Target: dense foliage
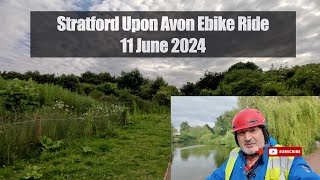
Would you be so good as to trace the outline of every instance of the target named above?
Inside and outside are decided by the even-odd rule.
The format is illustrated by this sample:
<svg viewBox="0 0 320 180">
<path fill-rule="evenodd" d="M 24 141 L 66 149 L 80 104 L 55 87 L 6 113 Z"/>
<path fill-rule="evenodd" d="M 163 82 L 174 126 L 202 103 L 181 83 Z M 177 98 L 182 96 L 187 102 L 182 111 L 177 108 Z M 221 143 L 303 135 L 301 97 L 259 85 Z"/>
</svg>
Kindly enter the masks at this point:
<svg viewBox="0 0 320 180">
<path fill-rule="evenodd" d="M 38 73 L 34 73 L 43 84 L 39 84 L 30 78 L 31 72 L 27 72 L 30 79 L 26 80 L 0 78 L 0 175 L 0 179 L 49 179 L 53 177 L 59 179 L 97 178 L 102 179 L 122 179 L 127 176 L 133 179 L 158 179 L 163 177 L 170 154 L 170 120 L 169 115 L 170 93 L 179 91 L 174 87 L 168 86 L 160 77 L 156 81 L 146 80 L 145 84 L 150 84 L 151 92 L 156 93 L 148 99 L 142 99 L 139 95 L 140 91 L 126 87 L 120 88 L 116 81 L 94 81 L 94 78 L 81 83 L 78 76 L 72 75 L 63 75 L 55 79 L 54 75 L 43 76 Z M 49 82 L 41 81 L 47 78 L 55 81 Z M 137 166 L 141 166 L 141 172 L 136 170 Z M 158 94 L 162 94 L 161 98 L 156 99 Z M 89 166 L 95 167 L 85 171 Z M 87 77 L 93 73 L 86 73 Z M 108 80 L 106 74 L 102 74 Z M 71 167 L 70 164 L 78 164 Z"/>
<path fill-rule="evenodd" d="M 11 80 L 4 79 L 0 77 L 0 142 L 0 164 L 13 164 L 16 160 L 29 154 L 37 145 L 35 142 L 35 120 L 39 117 L 41 120 L 41 128 L 42 134 L 54 139 L 61 139 L 95 135 L 96 134 L 103 134 L 111 132 L 117 125 L 122 126 L 127 124 L 127 115 L 134 115 L 147 113 L 166 114 L 169 110 L 171 94 L 177 94 L 178 90 L 174 87 L 167 85 L 162 78 L 158 78 L 154 81 L 149 80 L 145 82 L 141 75 L 137 76 L 138 70 L 128 73 L 123 73 L 122 81 L 126 81 L 127 77 L 132 83 L 136 77 L 144 82 L 150 84 L 149 88 L 153 95 L 148 96 L 152 99 L 142 99 L 139 95 L 138 89 L 126 87 L 120 88 L 116 80 L 104 73 L 96 74 L 87 72 L 80 78 L 74 75 L 63 75 L 57 78 L 50 75 L 41 75 L 37 72 L 28 72 L 24 74 L 14 73 L 7 73 L 21 78 L 28 77 L 28 80 L 20 80 L 16 78 Z M 94 80 L 94 77 L 101 76 L 102 81 Z M 36 80 L 45 84 L 40 84 L 34 81 L 33 76 Z M 51 83 L 44 80 L 53 80 Z M 109 83 L 102 80 L 111 80 Z M 83 80 L 82 84 L 79 79 Z"/>
<path fill-rule="evenodd" d="M 302 146 L 304 154 L 312 152 L 316 146 L 315 143 L 316 140 L 320 140 L 320 101 L 319 97 L 308 96 L 308 97 L 287 96 L 283 97 L 271 96 L 273 97 L 239 97 L 239 105 L 241 109 L 250 106 L 258 107 L 264 114 L 269 126 L 268 128 L 271 135 L 281 144 L 287 146 Z"/>
<path fill-rule="evenodd" d="M 8 79 L 32 80 L 40 84 L 52 84 L 57 85 L 76 93 L 90 96 L 97 100 L 110 99 L 114 102 L 119 101 L 124 98 L 125 94 L 131 94 L 128 96 L 135 96 L 136 101 L 141 101 L 145 100 L 149 101 L 153 101 L 161 105 L 170 106 L 170 95 L 179 95 L 179 91 L 176 87 L 168 85 L 162 77 L 158 77 L 154 80 L 144 78 L 140 71 L 136 68 L 131 71 L 127 72 L 122 72 L 119 77 L 112 76 L 108 73 L 100 73 L 98 74 L 88 71 L 78 76 L 72 74 L 68 75 L 63 74 L 60 76 L 56 76 L 53 74 L 41 74 L 37 71 L 29 71 L 25 73 L 11 72 L 5 72 L 7 71 L 0 72 L 0 78 L 4 79 Z"/>
<path fill-rule="evenodd" d="M 224 72 L 214 72 L 206 71 L 203 76 L 196 82 L 188 82 L 180 87 L 179 92 L 176 87 L 169 85 L 162 77 L 158 77 L 154 80 L 146 79 L 138 69 L 134 69 L 128 72 L 122 72 L 119 77 L 111 76 L 108 72 L 100 73 L 94 73 L 89 71 L 85 72 L 79 76 L 73 75 L 74 74 L 57 76 L 54 74 L 41 74 L 37 71 L 30 71 L 23 73 L 2 71 L 0 75 L 3 79 L 12 79 L 17 78 L 21 80 L 27 80 L 31 78 L 34 81 L 41 84 L 46 83 L 59 85 L 72 91 L 81 94 L 92 95 L 99 98 L 104 95 L 112 95 L 117 96 L 117 89 L 125 90 L 132 94 L 137 96 L 144 100 L 157 100 L 160 104 L 169 105 L 168 101 L 161 98 L 170 95 L 184 95 L 188 96 L 193 95 L 246 95 L 275 95 L 279 96 L 288 95 L 320 95 L 320 64 L 310 64 L 290 67 L 286 66 L 275 67 L 272 65 L 270 69 L 265 71 L 252 62 L 239 62 L 232 65 Z"/>
<path fill-rule="evenodd" d="M 226 71 L 217 73 L 218 72 L 205 72 L 204 76 L 194 83 L 188 82 L 180 88 L 182 95 L 228 95 L 226 96 L 235 95 L 241 96 L 254 95 L 272 95 L 276 96 L 291 95 L 320 95 L 320 73 L 320 64 L 311 64 L 299 66 L 295 66 L 290 68 L 286 66 L 276 68 L 272 66 L 270 70 L 264 71 L 253 63 L 249 62 L 245 63 L 240 62 L 233 65 Z"/>
<path fill-rule="evenodd" d="M 188 122 L 182 122 L 180 126 L 180 133 L 181 134 L 177 135 L 177 130 L 174 128 L 172 128 L 173 138 L 172 136 L 173 143 L 183 144 L 184 145 L 203 144 L 207 144 L 207 143 L 212 141 L 214 137 L 214 136 L 208 127 L 208 125 L 202 126 L 197 126 L 193 127 L 188 124 Z"/>
</svg>

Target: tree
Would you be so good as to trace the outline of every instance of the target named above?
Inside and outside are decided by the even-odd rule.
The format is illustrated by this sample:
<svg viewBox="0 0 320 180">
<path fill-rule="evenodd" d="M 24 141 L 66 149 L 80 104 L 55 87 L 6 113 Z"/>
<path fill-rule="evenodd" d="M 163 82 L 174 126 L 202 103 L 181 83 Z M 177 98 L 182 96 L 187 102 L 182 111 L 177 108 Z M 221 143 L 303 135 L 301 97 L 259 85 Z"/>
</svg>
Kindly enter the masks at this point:
<svg viewBox="0 0 320 180">
<path fill-rule="evenodd" d="M 7 71 L 3 71 L 1 74 L 1 77 L 4 79 L 13 79 L 17 78 L 21 80 L 23 80 L 23 75 L 21 73 L 12 71 L 8 72 Z"/>
<path fill-rule="evenodd" d="M 116 82 L 115 79 L 115 77 L 110 75 L 110 73 L 104 72 L 105 73 L 100 73 L 97 75 L 101 82 L 100 81 L 100 85 L 101 83 L 112 82 L 112 83 Z"/>
<path fill-rule="evenodd" d="M 255 71 L 259 71 L 262 72 L 262 69 L 258 66 L 255 64 L 251 62 L 245 62 L 247 63 L 239 62 L 235 64 L 230 67 L 227 71 L 228 72 L 230 72 L 234 70 L 246 69 Z"/>
<path fill-rule="evenodd" d="M 78 93 L 80 94 L 84 94 L 88 95 L 93 91 L 96 89 L 96 85 L 92 84 L 85 83 L 81 83 L 79 84 Z"/>
<path fill-rule="evenodd" d="M 138 93 L 139 97 L 141 97 L 143 99 L 147 100 L 151 100 L 153 98 L 154 94 L 152 93 L 151 86 L 152 85 L 151 82 L 146 82 L 148 83 L 144 83 L 140 88 L 139 95 Z"/>
<path fill-rule="evenodd" d="M 183 95 L 187 96 L 191 96 L 198 95 L 199 93 L 197 88 L 195 84 L 190 82 L 186 82 L 188 83 L 184 85 L 180 88 L 180 90 L 182 94 Z"/>
<path fill-rule="evenodd" d="M 64 88 L 66 88 L 73 92 L 77 91 L 77 90 L 79 86 L 79 82 L 80 84 L 78 77 L 72 74 L 70 75 L 64 75 L 64 74 L 58 78 L 58 80 L 57 84 L 63 87 Z"/>
<path fill-rule="evenodd" d="M 215 94 L 216 92 L 210 89 L 202 89 L 199 94 L 201 96 L 213 96 L 217 94 Z"/>
<path fill-rule="evenodd" d="M 191 126 L 189 126 L 188 122 L 184 121 L 186 122 L 182 122 L 180 125 L 180 132 L 184 132 L 183 131 L 187 132 L 191 130 Z"/>
<path fill-rule="evenodd" d="M 29 71 L 25 73 L 26 79 L 26 80 L 30 78 L 31 78 L 38 83 L 42 84 L 47 83 L 53 83 L 53 84 L 57 82 L 57 79 L 54 74 L 43 74 L 41 75 L 39 71 L 33 71 L 35 72 Z"/>
<path fill-rule="evenodd" d="M 264 96 L 276 96 L 281 95 L 288 90 L 287 86 L 283 83 L 277 82 L 269 82 L 264 84 L 263 83 L 261 90 L 261 95 Z"/>
<path fill-rule="evenodd" d="M 153 84 L 152 82 L 150 89 L 151 87 L 151 94 L 154 95 L 156 94 L 158 90 L 162 87 L 164 87 L 168 86 L 168 82 L 167 84 L 161 76 L 158 76 L 154 82 L 153 80 Z"/>
<path fill-rule="evenodd" d="M 213 90 L 217 89 L 218 86 L 223 79 L 224 77 L 224 73 L 215 73 L 206 71 L 204 75 L 204 77 L 200 78 L 200 79 L 196 84 L 196 86 L 200 89 L 209 89 Z"/>
<path fill-rule="evenodd" d="M 121 72 L 121 76 L 118 79 L 118 84 L 120 88 L 126 88 L 130 90 L 135 93 L 136 93 L 140 90 L 140 86 L 143 84 L 144 80 L 143 76 L 142 75 L 138 69 L 135 69 L 129 72 Z"/>
<path fill-rule="evenodd" d="M 212 129 L 207 123 L 205 126 L 208 130 L 209 129 L 212 134 L 215 134 L 214 131 L 213 127 Z"/>
<path fill-rule="evenodd" d="M 214 130 L 214 132 L 220 135 L 225 135 L 228 130 L 231 130 L 231 126 L 233 118 L 239 111 L 238 109 L 233 109 L 235 110 L 226 111 L 216 119 Z"/>
<path fill-rule="evenodd" d="M 97 90 L 98 90 L 102 92 L 106 95 L 108 95 L 112 94 L 116 95 L 117 85 L 117 84 L 109 82 L 100 84 L 97 86 Z"/>
<path fill-rule="evenodd" d="M 90 71 L 86 71 L 85 73 L 81 74 L 80 79 L 79 77 L 80 82 L 85 83 L 92 84 L 96 85 L 108 82 L 115 82 L 115 78 L 110 75 L 111 74 L 104 72 L 106 73 L 101 73 L 97 74 Z"/>
<path fill-rule="evenodd" d="M 147 100 L 151 100 L 160 89 L 160 88 L 169 86 L 168 85 L 168 83 L 164 81 L 164 79 L 160 76 L 158 76 L 154 81 L 147 79 L 144 80 L 144 84 L 140 87 L 139 96 L 143 99 Z"/>
<path fill-rule="evenodd" d="M 80 82 L 85 83 L 97 85 L 101 83 L 101 82 L 97 75 L 94 73 L 90 71 L 86 71 L 85 73 L 81 74 L 80 78 L 79 79 Z"/>
<path fill-rule="evenodd" d="M 178 89 L 176 87 L 172 86 L 168 86 L 166 87 L 162 87 L 156 94 L 153 99 L 160 105 L 170 106 L 171 104 L 171 96 L 175 96 L 179 95 Z"/>
<path fill-rule="evenodd" d="M 288 85 L 293 89 L 299 89 L 307 91 L 310 91 L 312 94 L 309 95 L 320 95 L 320 82 L 319 84 L 320 78 L 320 64 L 308 64 L 310 65 L 305 65 L 298 68 L 297 67 L 295 73 L 288 81 Z"/>
<path fill-rule="evenodd" d="M 263 76 L 262 72 L 249 70 L 245 69 L 241 69 L 239 70 L 234 70 L 226 74 L 223 80 L 218 87 L 215 93 L 217 95 L 257 95 L 260 93 L 261 85 L 263 82 Z"/>
</svg>

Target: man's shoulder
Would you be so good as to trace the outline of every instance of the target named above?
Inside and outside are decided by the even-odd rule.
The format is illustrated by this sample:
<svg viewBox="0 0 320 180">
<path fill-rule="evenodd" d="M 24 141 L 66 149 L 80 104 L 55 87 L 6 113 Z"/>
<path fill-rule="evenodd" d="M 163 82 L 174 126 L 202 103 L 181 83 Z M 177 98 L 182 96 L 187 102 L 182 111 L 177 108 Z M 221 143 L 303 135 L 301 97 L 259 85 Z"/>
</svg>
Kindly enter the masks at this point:
<svg viewBox="0 0 320 180">
<path fill-rule="evenodd" d="M 320 176 L 314 172 L 313 172 L 311 168 L 307 163 L 305 159 L 301 156 L 295 156 L 293 162 L 290 172 L 289 177 L 291 177 L 293 179 L 297 179 L 303 177 L 301 178 L 308 179 L 320 179 Z"/>
<path fill-rule="evenodd" d="M 240 147 L 237 147 L 233 149 L 230 153 L 236 152 L 236 153 L 240 151 L 241 150 Z"/>
</svg>

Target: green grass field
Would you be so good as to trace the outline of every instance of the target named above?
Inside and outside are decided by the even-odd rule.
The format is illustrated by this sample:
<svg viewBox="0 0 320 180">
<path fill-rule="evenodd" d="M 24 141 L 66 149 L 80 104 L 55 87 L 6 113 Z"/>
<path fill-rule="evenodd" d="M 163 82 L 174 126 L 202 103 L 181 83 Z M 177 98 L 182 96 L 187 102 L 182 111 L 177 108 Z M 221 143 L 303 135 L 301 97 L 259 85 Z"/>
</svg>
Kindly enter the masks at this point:
<svg viewBox="0 0 320 180">
<path fill-rule="evenodd" d="M 128 120 L 129 124 L 110 133 L 99 134 L 95 136 L 86 138 L 72 139 L 67 141 L 63 141 L 61 147 L 53 151 L 46 151 L 40 150 L 34 153 L 33 157 L 18 161 L 14 166 L 5 166 L 0 169 L 0 179 L 106 179 L 121 180 L 128 179 L 133 180 L 150 179 L 154 180 L 163 179 L 166 171 L 166 167 L 171 155 L 170 122 L 170 114 L 161 115 L 149 114 L 143 115 L 130 116 Z"/>
</svg>

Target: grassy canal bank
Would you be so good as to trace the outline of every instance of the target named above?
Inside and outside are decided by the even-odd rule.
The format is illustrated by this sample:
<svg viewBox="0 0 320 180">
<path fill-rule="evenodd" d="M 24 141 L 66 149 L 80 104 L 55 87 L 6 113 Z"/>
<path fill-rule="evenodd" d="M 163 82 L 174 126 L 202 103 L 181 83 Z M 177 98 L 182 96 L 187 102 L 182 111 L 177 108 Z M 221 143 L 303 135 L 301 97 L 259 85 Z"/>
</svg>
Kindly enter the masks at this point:
<svg viewBox="0 0 320 180">
<path fill-rule="evenodd" d="M 32 157 L 16 162 L 14 166 L 5 166 L 0 169 L 0 179 L 111 179 L 116 180 L 129 179 L 133 180 L 150 179 L 163 179 L 171 153 L 170 142 L 170 114 L 157 115 L 152 113 L 147 115 L 137 115 L 129 117 L 128 122 L 132 122 L 131 123 L 114 131 L 109 133 L 99 134 L 93 137 L 68 140 L 69 141 L 54 142 L 57 148 L 40 149 L 34 153 Z"/>
</svg>

